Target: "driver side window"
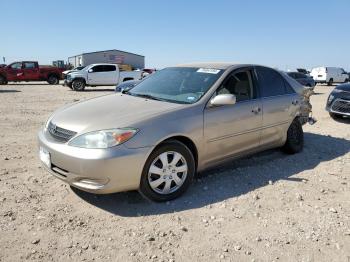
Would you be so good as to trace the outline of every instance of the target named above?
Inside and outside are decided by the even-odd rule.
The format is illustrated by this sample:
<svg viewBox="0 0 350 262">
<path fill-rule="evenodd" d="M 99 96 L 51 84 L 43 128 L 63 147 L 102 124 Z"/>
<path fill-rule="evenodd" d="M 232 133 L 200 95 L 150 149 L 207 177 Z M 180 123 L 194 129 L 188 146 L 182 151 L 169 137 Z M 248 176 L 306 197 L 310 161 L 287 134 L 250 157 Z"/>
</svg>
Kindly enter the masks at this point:
<svg viewBox="0 0 350 262">
<path fill-rule="evenodd" d="M 233 73 L 227 77 L 223 83 L 218 89 L 216 93 L 216 95 L 225 94 L 232 94 L 236 96 L 236 100 L 237 102 L 249 100 L 253 99 L 255 95 L 253 87 L 252 78 L 250 71 L 242 71 L 234 73 Z"/>
<path fill-rule="evenodd" d="M 15 63 L 11 65 L 11 69 L 16 69 L 17 70 L 22 68 L 22 63 Z"/>
</svg>

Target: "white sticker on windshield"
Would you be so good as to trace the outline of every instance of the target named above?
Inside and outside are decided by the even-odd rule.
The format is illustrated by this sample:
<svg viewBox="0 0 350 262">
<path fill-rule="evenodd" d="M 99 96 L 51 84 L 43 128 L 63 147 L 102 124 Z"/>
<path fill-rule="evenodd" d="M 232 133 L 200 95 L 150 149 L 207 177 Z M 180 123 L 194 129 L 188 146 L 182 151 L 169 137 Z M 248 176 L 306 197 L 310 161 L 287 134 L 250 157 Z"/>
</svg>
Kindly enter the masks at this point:
<svg viewBox="0 0 350 262">
<path fill-rule="evenodd" d="M 195 97 L 191 96 L 187 97 L 187 100 L 195 100 Z"/>
<path fill-rule="evenodd" d="M 203 68 L 201 68 L 197 70 L 197 72 L 202 73 L 217 74 L 221 71 L 217 69 Z"/>
</svg>

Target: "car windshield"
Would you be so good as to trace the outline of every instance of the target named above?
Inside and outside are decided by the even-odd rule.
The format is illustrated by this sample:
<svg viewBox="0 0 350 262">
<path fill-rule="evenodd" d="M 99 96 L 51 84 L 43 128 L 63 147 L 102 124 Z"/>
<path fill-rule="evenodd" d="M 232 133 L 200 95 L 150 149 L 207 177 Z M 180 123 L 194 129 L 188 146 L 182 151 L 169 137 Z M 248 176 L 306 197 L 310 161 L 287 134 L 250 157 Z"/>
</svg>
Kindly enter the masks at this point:
<svg viewBox="0 0 350 262">
<path fill-rule="evenodd" d="M 86 67 L 83 66 L 79 66 L 73 69 L 74 70 L 81 70 Z"/>
<path fill-rule="evenodd" d="M 191 104 L 197 102 L 209 89 L 218 79 L 222 75 L 223 71 L 218 69 L 200 68 L 178 67 L 171 67 L 173 68 L 168 68 L 158 71 L 142 81 L 126 94 L 160 100 L 176 103 Z"/>
</svg>

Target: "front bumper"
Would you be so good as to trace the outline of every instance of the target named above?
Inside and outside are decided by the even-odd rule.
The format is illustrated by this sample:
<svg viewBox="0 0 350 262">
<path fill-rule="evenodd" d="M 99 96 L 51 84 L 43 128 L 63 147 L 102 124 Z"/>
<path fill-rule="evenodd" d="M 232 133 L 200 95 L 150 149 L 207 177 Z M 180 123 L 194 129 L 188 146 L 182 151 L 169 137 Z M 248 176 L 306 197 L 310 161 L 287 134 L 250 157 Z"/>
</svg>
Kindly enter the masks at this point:
<svg viewBox="0 0 350 262">
<path fill-rule="evenodd" d="M 339 98 L 334 98 L 332 102 L 329 104 L 327 104 L 326 109 L 327 111 L 336 114 L 346 116 L 350 116 L 350 100 L 347 100 Z"/>
<path fill-rule="evenodd" d="M 107 149 L 88 149 L 73 147 L 66 144 L 58 142 L 47 133 L 42 130 L 38 133 L 39 147 L 48 152 L 50 156 L 51 166 L 44 165 L 49 172 L 56 177 L 73 186 L 85 191 L 101 194 L 111 193 L 138 189 L 143 168 L 149 154 L 153 148 L 149 147 L 134 149 L 130 149 L 122 145 L 117 146 Z"/>
<path fill-rule="evenodd" d="M 63 85 L 64 86 L 69 86 L 70 87 L 72 83 L 72 81 L 71 80 L 65 79 Z"/>
</svg>

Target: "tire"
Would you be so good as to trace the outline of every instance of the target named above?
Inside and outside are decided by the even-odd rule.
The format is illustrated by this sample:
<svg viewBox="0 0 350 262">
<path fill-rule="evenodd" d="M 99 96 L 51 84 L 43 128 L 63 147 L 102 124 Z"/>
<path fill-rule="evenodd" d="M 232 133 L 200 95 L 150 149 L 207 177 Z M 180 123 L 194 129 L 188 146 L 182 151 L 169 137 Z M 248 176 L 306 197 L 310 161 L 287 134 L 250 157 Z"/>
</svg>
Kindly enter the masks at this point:
<svg viewBox="0 0 350 262">
<path fill-rule="evenodd" d="M 5 77 L 0 75 L 0 85 L 4 85 L 8 83 L 6 78 Z"/>
<path fill-rule="evenodd" d="M 49 75 L 47 81 L 50 85 L 54 85 L 59 84 L 59 78 L 55 75 Z"/>
<path fill-rule="evenodd" d="M 342 117 L 342 115 L 330 112 L 329 113 L 329 114 L 331 118 L 336 120 L 337 119 L 341 119 Z"/>
<path fill-rule="evenodd" d="M 333 79 L 331 78 L 327 84 L 328 86 L 332 86 L 333 84 Z"/>
<path fill-rule="evenodd" d="M 169 140 L 162 144 L 153 151 L 147 160 L 143 169 L 140 183 L 139 192 L 147 199 L 158 202 L 168 201 L 177 198 L 185 192 L 191 183 L 195 174 L 195 161 L 192 153 L 188 147 L 179 141 L 173 140 Z M 172 161 L 176 161 L 176 163 L 172 163 Z M 152 173 L 151 169 L 155 170 Z M 175 182 L 176 179 L 179 182 Z"/>
<path fill-rule="evenodd" d="M 345 79 L 344 83 L 350 82 L 349 81 L 349 79 Z"/>
<path fill-rule="evenodd" d="M 304 142 L 304 135 L 301 123 L 300 123 L 299 119 L 295 118 L 289 127 L 287 133 L 287 139 L 283 147 L 283 151 L 289 154 L 293 154 L 301 152 L 303 148 Z"/>
<path fill-rule="evenodd" d="M 82 79 L 77 79 L 73 80 L 73 81 L 71 85 L 73 90 L 78 91 L 83 91 L 85 88 L 85 81 Z"/>
</svg>

